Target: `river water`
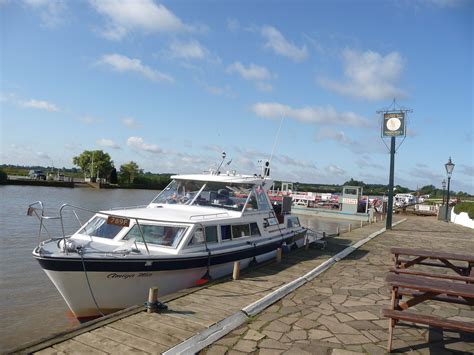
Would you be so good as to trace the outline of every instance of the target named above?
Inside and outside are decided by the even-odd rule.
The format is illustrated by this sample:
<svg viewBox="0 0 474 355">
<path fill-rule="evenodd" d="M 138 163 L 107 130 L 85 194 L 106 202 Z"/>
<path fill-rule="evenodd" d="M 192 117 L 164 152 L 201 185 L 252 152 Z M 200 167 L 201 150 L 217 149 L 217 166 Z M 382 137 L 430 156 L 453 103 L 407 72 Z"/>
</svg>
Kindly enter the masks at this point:
<svg viewBox="0 0 474 355">
<path fill-rule="evenodd" d="M 143 205 L 149 203 L 156 195 L 158 191 L 146 190 L 101 190 L 86 188 L 64 188 L 25 186 L 0 186 L 0 264 L 0 354 L 12 348 L 29 342 L 76 326 L 78 322 L 72 316 L 66 304 L 56 289 L 30 254 L 38 242 L 39 223 L 36 217 L 26 215 L 28 204 L 37 201 L 42 201 L 45 207 L 45 215 L 57 215 L 61 204 L 66 203 L 87 208 L 95 211 L 118 207 Z M 315 217 L 300 216 L 302 224 L 314 230 L 334 233 L 337 227 L 347 225 L 348 221 L 324 219 Z M 65 228 L 67 233 L 71 233 L 79 226 L 73 218 L 68 218 Z M 55 222 L 47 225 L 49 232 L 55 236 L 60 236 L 60 225 Z M 83 212 L 79 217 L 83 222 L 91 215 Z M 73 217 L 66 209 L 66 216 Z M 43 239 L 48 235 L 43 235 Z"/>
</svg>

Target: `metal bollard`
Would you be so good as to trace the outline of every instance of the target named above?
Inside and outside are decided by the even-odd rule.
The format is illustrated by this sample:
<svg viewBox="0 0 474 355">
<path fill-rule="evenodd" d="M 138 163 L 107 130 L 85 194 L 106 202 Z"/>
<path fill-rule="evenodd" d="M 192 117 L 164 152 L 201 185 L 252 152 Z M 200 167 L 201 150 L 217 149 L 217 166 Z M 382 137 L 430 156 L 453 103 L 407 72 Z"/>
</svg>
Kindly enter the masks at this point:
<svg viewBox="0 0 474 355">
<path fill-rule="evenodd" d="M 156 305 L 158 297 L 158 288 L 156 287 L 152 287 L 149 289 L 148 304 L 148 305 Z M 156 307 L 151 307 L 149 306 L 147 309 L 147 313 L 155 313 L 156 311 Z"/>
</svg>

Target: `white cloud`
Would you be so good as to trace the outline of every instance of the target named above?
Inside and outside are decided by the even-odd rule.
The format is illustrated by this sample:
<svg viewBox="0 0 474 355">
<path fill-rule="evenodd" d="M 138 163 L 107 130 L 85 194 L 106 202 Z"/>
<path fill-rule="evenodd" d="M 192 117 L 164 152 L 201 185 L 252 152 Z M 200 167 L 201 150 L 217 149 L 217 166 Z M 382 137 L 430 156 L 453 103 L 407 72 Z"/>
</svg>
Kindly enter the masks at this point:
<svg viewBox="0 0 474 355">
<path fill-rule="evenodd" d="M 247 67 L 241 63 L 237 61 L 232 64 L 227 68 L 227 72 L 231 74 L 235 73 L 241 76 L 244 80 L 253 81 L 258 89 L 261 91 L 272 91 L 273 88 L 272 85 L 266 82 L 272 78 L 270 71 L 265 67 L 260 66 L 250 63 Z"/>
<path fill-rule="evenodd" d="M 275 52 L 275 53 L 289 58 L 296 62 L 300 62 L 304 60 L 308 57 L 308 52 L 306 46 L 303 46 L 300 48 L 286 40 L 284 36 L 275 28 L 271 26 L 264 26 L 261 30 L 261 34 L 266 40 L 265 47 L 269 48 Z"/>
<path fill-rule="evenodd" d="M 125 37 L 129 33 L 135 31 L 140 31 L 146 33 L 176 33 L 188 31 L 193 31 L 192 27 L 183 23 L 180 19 L 163 5 L 157 4 L 152 0 L 90 0 L 89 3 L 97 12 L 107 18 L 106 26 L 102 33 L 105 38 L 112 40 L 119 40 Z"/>
<path fill-rule="evenodd" d="M 163 150 L 156 145 L 154 144 L 149 144 L 144 142 L 143 138 L 139 137 L 132 137 L 134 136 L 127 138 L 127 145 L 138 150 L 140 150 L 153 153 L 161 153 Z"/>
<path fill-rule="evenodd" d="M 405 92 L 395 86 L 400 79 L 404 66 L 404 61 L 398 52 L 392 52 L 384 56 L 374 51 L 359 52 L 352 50 L 344 50 L 343 55 L 345 80 L 341 82 L 330 79 L 320 78 L 319 83 L 325 88 L 336 92 L 340 94 L 370 100 L 382 100 L 405 96 Z"/>
<path fill-rule="evenodd" d="M 273 86 L 272 85 L 265 82 L 258 82 L 255 84 L 257 89 L 263 92 L 271 92 L 273 90 Z"/>
<path fill-rule="evenodd" d="M 98 62 L 100 64 L 106 65 L 110 67 L 114 70 L 120 72 L 132 72 L 137 73 L 146 78 L 153 81 L 156 81 L 173 83 L 174 79 L 168 75 L 155 70 L 145 65 L 143 65 L 139 59 L 130 58 L 126 56 L 118 54 L 109 54 L 107 55 L 103 55 Z"/>
<path fill-rule="evenodd" d="M 39 12 L 43 25 L 47 27 L 52 28 L 56 27 L 60 25 L 64 22 L 64 13 L 67 7 L 65 0 L 23 0 L 24 4 L 35 11 Z"/>
<path fill-rule="evenodd" d="M 100 146 L 108 148 L 116 149 L 120 149 L 120 146 L 115 142 L 112 140 L 103 138 L 99 140 L 98 139 L 97 144 Z"/>
<path fill-rule="evenodd" d="M 31 108 L 36 109 L 45 110 L 49 112 L 57 112 L 60 110 L 59 109 L 55 104 L 42 100 L 31 99 L 26 101 L 21 101 L 19 102 L 20 106 L 27 108 Z"/>
<path fill-rule="evenodd" d="M 209 51 L 196 40 L 190 40 L 186 42 L 180 41 L 173 41 L 169 46 L 168 50 L 166 54 L 171 58 L 175 58 L 189 60 L 202 60 L 209 56 Z"/>
<path fill-rule="evenodd" d="M 275 155 L 274 160 L 285 166 L 295 166 L 300 168 L 313 169 L 317 169 L 317 166 L 312 162 L 304 160 L 298 160 L 283 154 L 280 154 L 276 156 Z"/>
<path fill-rule="evenodd" d="M 474 166 L 470 166 L 463 164 L 461 164 L 460 167 L 460 173 L 465 175 L 468 176 L 474 177 Z"/>
<path fill-rule="evenodd" d="M 205 89 L 210 93 L 217 96 L 221 96 L 231 98 L 235 98 L 236 96 L 232 89 L 229 85 L 226 85 L 222 87 L 215 86 L 211 86 L 206 84 L 204 84 Z"/>
<path fill-rule="evenodd" d="M 282 117 L 293 119 L 301 122 L 310 123 L 333 124 L 345 124 L 358 127 L 365 126 L 370 126 L 369 121 L 365 118 L 352 112 L 338 112 L 331 106 L 319 106 L 313 107 L 293 108 L 289 106 L 278 103 L 258 103 L 252 106 L 252 111 L 257 115 L 261 117 L 273 119 L 279 119 Z"/>
<path fill-rule="evenodd" d="M 80 148 L 81 146 L 80 144 L 74 143 L 66 143 L 65 145 L 64 143 L 64 148 L 68 150 L 76 150 Z"/>
<path fill-rule="evenodd" d="M 36 154 L 40 159 L 47 160 L 51 160 L 51 158 L 47 153 L 43 152 L 37 152 Z"/>
<path fill-rule="evenodd" d="M 336 131 L 331 129 L 327 127 L 325 127 L 318 131 L 316 135 L 316 139 L 317 141 L 330 140 L 337 141 L 337 142 L 350 145 L 356 143 L 348 137 L 346 136 L 345 132 L 341 131 Z"/>
<path fill-rule="evenodd" d="M 123 124 L 129 128 L 134 129 L 140 128 L 141 126 L 134 118 L 130 117 L 123 117 L 121 121 Z"/>
<path fill-rule="evenodd" d="M 238 20 L 234 19 L 227 19 L 227 26 L 228 30 L 235 33 L 236 32 L 240 29 L 240 24 Z"/>
<path fill-rule="evenodd" d="M 81 122 L 88 125 L 92 125 L 101 123 L 103 120 L 99 118 L 94 117 L 87 115 L 85 116 L 80 117 L 76 118 Z"/>
<path fill-rule="evenodd" d="M 256 65 L 252 63 L 247 67 L 239 62 L 235 62 L 227 68 L 227 73 L 236 73 L 240 75 L 243 79 L 252 81 L 256 81 L 269 80 L 271 77 L 271 75 L 267 68 L 260 66 Z"/>
<path fill-rule="evenodd" d="M 326 167 L 327 171 L 331 174 L 336 175 L 342 175 L 346 174 L 346 171 L 342 168 L 336 165 L 330 165 Z"/>
</svg>

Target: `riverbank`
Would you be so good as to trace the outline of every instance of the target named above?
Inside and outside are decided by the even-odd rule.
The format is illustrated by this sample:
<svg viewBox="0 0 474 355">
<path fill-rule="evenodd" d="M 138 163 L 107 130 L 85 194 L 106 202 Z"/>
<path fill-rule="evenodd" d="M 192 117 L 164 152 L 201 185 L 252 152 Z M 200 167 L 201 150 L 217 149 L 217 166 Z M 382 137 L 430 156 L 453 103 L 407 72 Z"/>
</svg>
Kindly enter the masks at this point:
<svg viewBox="0 0 474 355">
<path fill-rule="evenodd" d="M 384 280 L 389 267 L 393 265 L 390 248 L 401 246 L 465 254 L 474 251 L 474 231 L 438 220 L 434 217 L 415 217 L 409 216 L 406 222 L 384 233 L 361 247 L 347 258 L 342 260 L 323 274 L 282 299 L 242 326 L 229 333 L 201 352 L 201 354 L 248 353 L 258 353 L 279 354 L 288 352 L 302 354 L 386 354 L 389 320 L 381 316 L 381 308 L 388 308 L 390 301 L 389 289 Z M 444 331 L 435 328 L 418 325 L 415 326 L 405 322 L 395 328 L 393 342 L 394 352 L 417 354 L 435 353 L 441 354 L 474 352 L 474 334 Z M 427 314 L 472 322 L 474 318 L 474 307 L 470 306 L 430 301 L 418 306 Z"/>
</svg>

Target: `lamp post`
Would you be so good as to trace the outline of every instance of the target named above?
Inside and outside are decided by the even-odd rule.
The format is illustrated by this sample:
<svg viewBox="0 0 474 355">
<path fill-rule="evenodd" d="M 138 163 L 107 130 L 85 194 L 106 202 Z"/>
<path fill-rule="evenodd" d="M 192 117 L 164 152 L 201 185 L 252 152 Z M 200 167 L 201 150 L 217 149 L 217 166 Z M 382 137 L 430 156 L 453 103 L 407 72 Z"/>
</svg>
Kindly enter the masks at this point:
<svg viewBox="0 0 474 355">
<path fill-rule="evenodd" d="M 446 181 L 447 180 L 443 179 L 442 184 L 443 193 L 442 194 L 442 204 L 444 207 L 445 199 L 445 193 L 446 185 Z"/>
<path fill-rule="evenodd" d="M 446 162 L 445 167 L 447 174 L 448 181 L 447 184 L 447 189 L 446 208 L 445 221 L 448 222 L 449 203 L 450 193 L 450 181 L 453 169 L 455 165 L 452 161 L 450 156 L 449 159 L 447 163 Z"/>
</svg>

